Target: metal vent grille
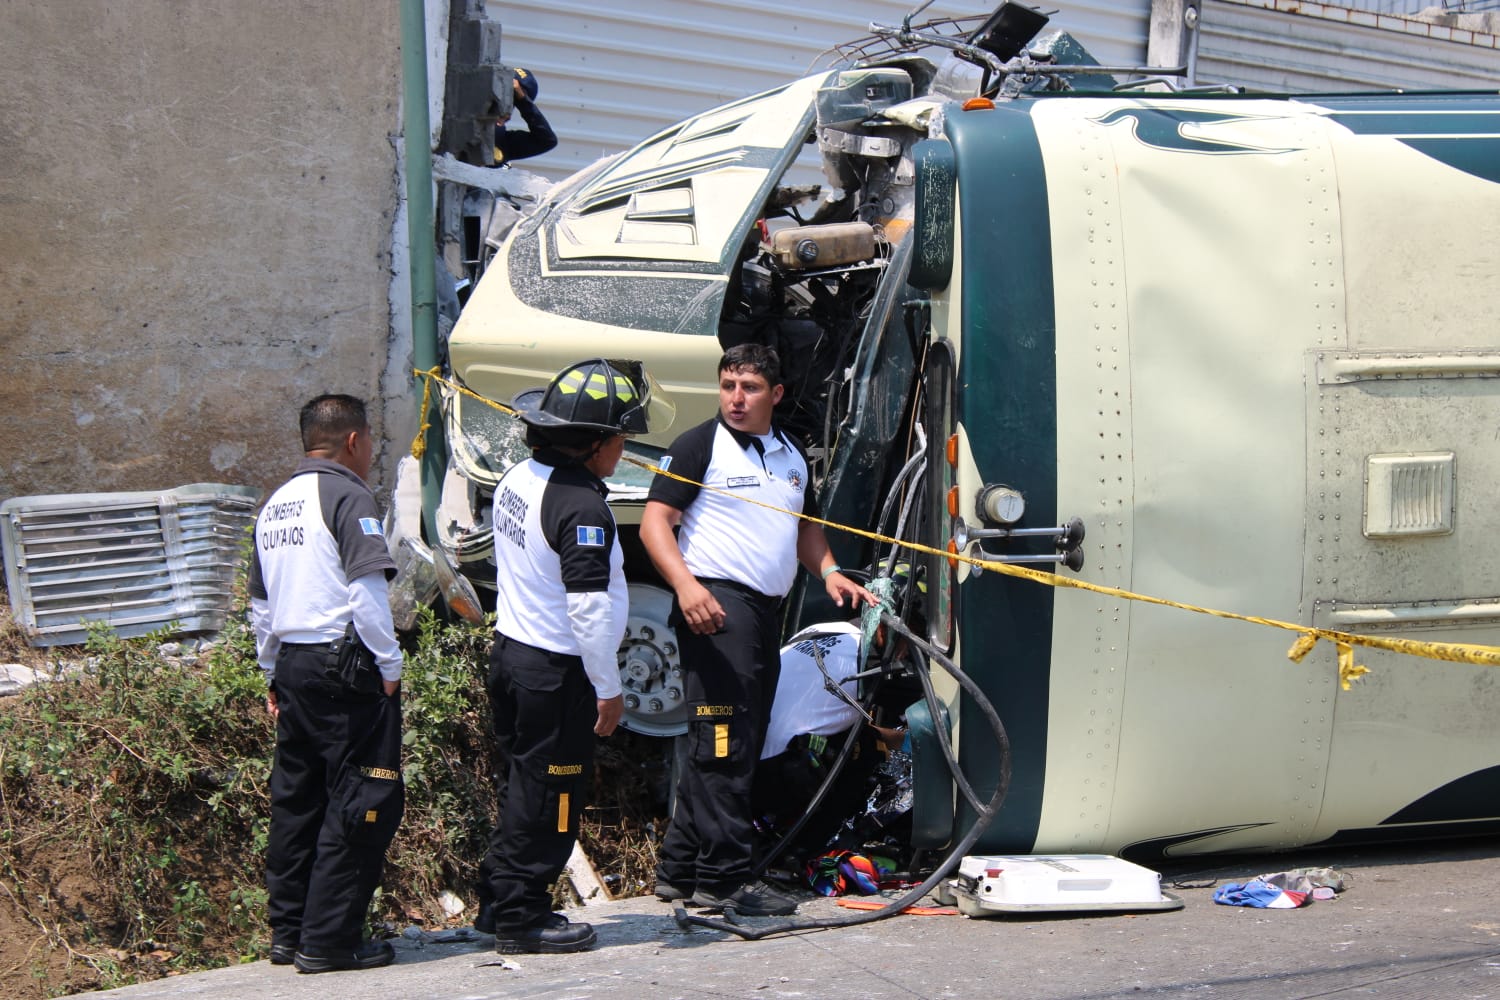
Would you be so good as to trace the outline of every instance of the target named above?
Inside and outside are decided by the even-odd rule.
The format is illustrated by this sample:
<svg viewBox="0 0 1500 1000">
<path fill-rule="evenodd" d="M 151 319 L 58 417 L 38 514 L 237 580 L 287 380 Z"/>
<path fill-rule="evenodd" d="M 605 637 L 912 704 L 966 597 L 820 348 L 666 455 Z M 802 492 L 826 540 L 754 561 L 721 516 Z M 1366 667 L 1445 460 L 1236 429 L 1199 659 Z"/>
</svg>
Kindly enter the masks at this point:
<svg viewBox="0 0 1500 1000">
<path fill-rule="evenodd" d="M 104 623 L 122 637 L 140 636 L 174 623 L 184 631 L 212 631 L 221 628 L 230 610 L 235 576 L 245 562 L 259 489 L 218 484 L 195 484 L 168 491 L 19 497 L 0 503 L 0 535 L 3 539 L 7 585 L 14 617 L 33 645 L 77 644 L 87 640 L 88 623 Z"/>
<path fill-rule="evenodd" d="M 1447 534 L 1453 532 L 1454 488 L 1454 452 L 1370 456 L 1367 461 L 1365 535 L 1373 538 L 1418 535 Z"/>
</svg>

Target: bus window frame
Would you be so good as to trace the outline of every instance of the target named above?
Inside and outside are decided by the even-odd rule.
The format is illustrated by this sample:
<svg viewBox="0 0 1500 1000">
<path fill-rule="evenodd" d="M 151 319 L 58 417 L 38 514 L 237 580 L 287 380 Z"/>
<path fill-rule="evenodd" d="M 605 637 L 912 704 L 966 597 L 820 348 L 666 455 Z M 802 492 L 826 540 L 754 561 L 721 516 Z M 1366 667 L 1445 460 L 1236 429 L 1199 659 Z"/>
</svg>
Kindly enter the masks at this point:
<svg viewBox="0 0 1500 1000">
<path fill-rule="evenodd" d="M 924 419 L 931 436 L 933 456 L 927 464 L 927 545 L 938 552 L 945 551 L 954 533 L 946 497 L 957 481 L 957 468 L 947 460 L 947 442 L 956 431 L 956 365 L 951 345 L 940 339 L 933 339 L 927 353 Z M 928 624 L 928 641 L 945 652 L 952 650 L 956 633 L 956 617 L 953 601 L 956 585 L 956 562 L 928 552 L 926 577 L 933 584 L 929 589 L 926 617 Z"/>
</svg>

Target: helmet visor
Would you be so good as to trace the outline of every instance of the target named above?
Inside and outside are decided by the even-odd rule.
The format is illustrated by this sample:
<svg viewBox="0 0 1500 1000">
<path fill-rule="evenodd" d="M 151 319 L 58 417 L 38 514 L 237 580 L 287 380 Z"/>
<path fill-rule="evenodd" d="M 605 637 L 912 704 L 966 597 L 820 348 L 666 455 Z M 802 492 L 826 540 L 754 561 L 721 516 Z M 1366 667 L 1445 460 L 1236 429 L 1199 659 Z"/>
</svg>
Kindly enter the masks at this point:
<svg viewBox="0 0 1500 1000">
<path fill-rule="evenodd" d="M 665 393 L 660 384 L 647 372 L 640 361 L 608 359 L 608 363 L 617 370 L 627 375 L 638 391 L 638 398 L 621 411 L 619 425 L 624 433 L 631 434 L 661 433 L 670 428 L 675 419 L 675 405 Z"/>
</svg>

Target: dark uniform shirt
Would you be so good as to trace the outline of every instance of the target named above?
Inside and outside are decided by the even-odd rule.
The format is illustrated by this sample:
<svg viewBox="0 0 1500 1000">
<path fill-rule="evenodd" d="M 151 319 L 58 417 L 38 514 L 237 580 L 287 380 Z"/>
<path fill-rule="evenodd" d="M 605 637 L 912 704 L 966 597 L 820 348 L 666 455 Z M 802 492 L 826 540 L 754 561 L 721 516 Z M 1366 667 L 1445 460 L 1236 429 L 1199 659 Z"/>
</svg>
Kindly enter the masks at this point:
<svg viewBox="0 0 1500 1000">
<path fill-rule="evenodd" d="M 497 165 L 545 153 L 557 146 L 559 140 L 546 118 L 534 102 L 518 98 L 513 105 L 527 126 L 527 130 L 508 129 L 504 124 L 496 123 L 494 159 Z"/>
</svg>

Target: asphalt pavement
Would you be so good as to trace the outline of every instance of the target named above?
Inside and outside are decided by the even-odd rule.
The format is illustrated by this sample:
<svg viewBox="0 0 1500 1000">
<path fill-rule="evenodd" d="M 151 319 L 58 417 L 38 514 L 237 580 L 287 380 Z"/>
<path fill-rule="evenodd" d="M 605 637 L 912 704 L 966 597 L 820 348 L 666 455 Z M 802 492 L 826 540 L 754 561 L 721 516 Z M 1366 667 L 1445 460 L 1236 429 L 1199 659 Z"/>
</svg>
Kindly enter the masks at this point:
<svg viewBox="0 0 1500 1000">
<path fill-rule="evenodd" d="M 985 917 L 904 914 L 858 926 L 783 934 L 752 941 L 717 929 L 678 926 L 671 906 L 649 897 L 607 901 L 569 914 L 596 924 L 600 941 L 594 950 L 571 956 L 497 956 L 491 940 L 466 928 L 419 932 L 395 939 L 396 963 L 381 970 L 305 975 L 263 961 L 99 993 L 90 997 L 264 1000 L 301 997 L 420 998 L 424 1000 L 483 1000 L 487 998 L 892 998 L 1037 998 L 1041 1000 L 1130 997 L 1295 998 L 1500 998 L 1500 841 L 1488 840 L 1191 860 L 1157 867 L 1164 887 L 1185 900 L 1181 910 L 1135 914 L 1082 914 Z M 1345 871 L 1350 880 L 1343 894 L 1296 909 L 1262 909 L 1214 904 L 1213 886 L 1294 868 L 1327 866 Z M 839 919 L 858 914 L 829 899 L 809 897 L 799 916 Z M 752 929 L 775 921 L 743 920 Z"/>
</svg>

